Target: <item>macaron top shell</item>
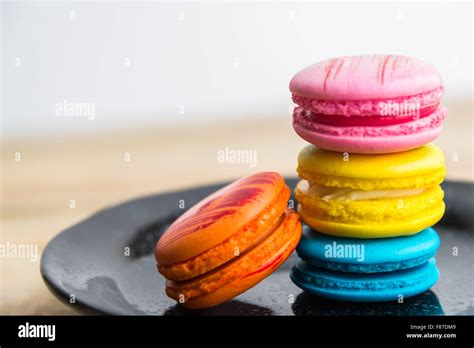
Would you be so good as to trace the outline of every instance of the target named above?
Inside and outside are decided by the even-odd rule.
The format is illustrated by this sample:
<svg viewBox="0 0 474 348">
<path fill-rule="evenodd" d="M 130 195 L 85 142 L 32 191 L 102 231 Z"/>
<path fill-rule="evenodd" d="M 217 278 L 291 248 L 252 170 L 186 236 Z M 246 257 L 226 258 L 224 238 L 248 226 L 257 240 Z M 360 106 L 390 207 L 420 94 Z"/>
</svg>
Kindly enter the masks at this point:
<svg viewBox="0 0 474 348">
<path fill-rule="evenodd" d="M 289 191 L 282 177 L 276 172 L 263 172 L 243 178 L 219 190 L 193 206 L 176 220 L 161 237 L 156 246 L 156 259 L 159 265 L 168 265 L 184 261 L 203 253 L 225 241 L 252 221 L 274 201 L 284 190 L 288 191 L 286 201 L 289 198 Z M 282 213 L 286 207 L 285 201 L 281 211 Z"/>
<path fill-rule="evenodd" d="M 344 178 L 355 179 L 367 179 L 375 182 L 379 179 L 386 180 L 392 179 L 394 188 L 405 186 L 410 187 L 424 187 L 439 184 L 444 177 L 445 171 L 444 156 L 442 151 L 435 144 L 430 144 L 408 151 L 398 153 L 373 155 L 340 153 L 321 149 L 313 145 L 309 145 L 303 148 L 298 156 L 298 172 L 300 177 L 314 182 L 329 186 L 351 187 L 354 181 L 346 181 L 344 185 Z M 409 179 L 405 185 L 403 178 Z M 339 179 L 338 183 L 330 182 Z"/>
<path fill-rule="evenodd" d="M 440 240 L 437 234 L 432 228 L 428 228 L 414 235 L 398 237 L 377 239 L 361 239 L 337 237 L 322 234 L 305 227 L 303 230 L 303 234 L 297 250 L 300 257 L 307 257 L 311 259 L 326 261 L 334 261 L 339 263 L 372 264 L 384 264 L 392 262 L 402 262 L 415 259 L 426 256 L 427 260 L 435 254 L 440 244 Z M 363 250 L 363 255 L 352 255 L 349 253 L 337 255 L 336 251 L 331 249 L 335 245 L 353 252 L 353 249 L 346 247 L 359 247 L 359 251 Z M 327 253 L 329 248 L 334 253 Z"/>
<path fill-rule="evenodd" d="M 438 89 L 443 85 L 439 72 L 432 66 L 417 59 L 409 57 L 396 55 L 361 55 L 329 59 L 310 66 L 297 73 L 290 82 L 290 90 L 294 95 L 322 100 L 360 100 L 394 98 L 419 94 Z"/>
</svg>

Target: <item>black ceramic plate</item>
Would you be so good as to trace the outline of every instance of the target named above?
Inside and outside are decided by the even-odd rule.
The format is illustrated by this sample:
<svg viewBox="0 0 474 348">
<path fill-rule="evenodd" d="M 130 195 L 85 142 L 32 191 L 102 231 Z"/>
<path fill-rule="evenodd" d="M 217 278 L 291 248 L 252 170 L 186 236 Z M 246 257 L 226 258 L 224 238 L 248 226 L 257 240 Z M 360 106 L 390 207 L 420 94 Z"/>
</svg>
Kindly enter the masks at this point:
<svg viewBox="0 0 474 348">
<path fill-rule="evenodd" d="M 165 281 L 157 272 L 153 253 L 156 241 L 171 222 L 184 211 L 179 208 L 180 201 L 188 208 L 223 185 L 216 185 L 144 197 L 101 211 L 84 221 L 62 232 L 51 241 L 42 255 L 41 272 L 47 285 L 56 295 L 67 303 L 74 299 L 73 307 L 83 312 L 119 315 L 319 315 L 431 315 L 474 314 L 471 298 L 473 293 L 473 208 L 474 184 L 446 182 L 444 186 L 447 211 L 442 221 L 436 227 L 442 242 L 437 258 L 441 274 L 440 280 L 431 290 L 407 300 L 402 304 L 391 302 L 367 304 L 333 301 L 316 297 L 303 292 L 291 282 L 288 274 L 296 255 L 291 256 L 277 271 L 253 288 L 228 303 L 207 310 L 189 311 L 178 306 L 164 293 Z M 293 188 L 297 179 L 288 179 L 288 184 Z"/>
</svg>

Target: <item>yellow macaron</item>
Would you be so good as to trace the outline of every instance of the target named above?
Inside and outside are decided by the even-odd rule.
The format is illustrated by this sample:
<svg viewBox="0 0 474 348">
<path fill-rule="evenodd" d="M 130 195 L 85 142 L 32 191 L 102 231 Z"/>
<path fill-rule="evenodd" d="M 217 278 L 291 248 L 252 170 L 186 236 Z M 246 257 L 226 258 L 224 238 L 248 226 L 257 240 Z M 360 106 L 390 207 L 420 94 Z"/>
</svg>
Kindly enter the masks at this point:
<svg viewBox="0 0 474 348">
<path fill-rule="evenodd" d="M 430 144 L 408 151 L 389 154 L 370 155 L 341 153 L 323 150 L 312 145 L 305 146 L 298 156 L 298 173 L 302 180 L 298 183 L 295 193 L 299 203 L 298 210 L 304 222 L 317 231 L 331 235 L 360 238 L 382 238 L 414 234 L 437 223 L 444 214 L 445 207 L 443 201 L 444 193 L 439 185 L 445 177 L 445 165 L 443 152 L 436 146 Z"/>
</svg>

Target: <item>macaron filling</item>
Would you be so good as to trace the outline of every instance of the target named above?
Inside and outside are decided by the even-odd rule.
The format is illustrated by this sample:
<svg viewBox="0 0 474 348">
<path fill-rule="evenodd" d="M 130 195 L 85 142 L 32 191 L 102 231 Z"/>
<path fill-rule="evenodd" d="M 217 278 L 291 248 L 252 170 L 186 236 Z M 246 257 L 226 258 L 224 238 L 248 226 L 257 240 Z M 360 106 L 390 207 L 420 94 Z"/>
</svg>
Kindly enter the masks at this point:
<svg viewBox="0 0 474 348">
<path fill-rule="evenodd" d="M 414 114 L 425 115 L 436 110 L 444 93 L 444 87 L 441 86 L 433 90 L 410 96 L 404 96 L 395 98 L 364 100 L 348 100 L 326 99 L 318 99 L 297 95 L 293 93 L 292 98 L 294 102 L 305 110 L 311 111 L 316 114 L 328 115 L 353 116 L 388 116 L 392 115 L 397 116 L 401 114 Z"/>
<path fill-rule="evenodd" d="M 421 194 L 426 188 L 397 189 L 375 190 L 360 190 L 348 188 L 330 187 L 318 184 L 312 183 L 306 180 L 301 180 L 298 184 L 298 189 L 305 194 L 314 196 L 326 201 L 330 201 L 334 200 L 339 201 L 344 201 L 348 200 L 355 201 L 403 197 Z"/>
<path fill-rule="evenodd" d="M 424 115 L 404 116 L 400 117 L 390 116 L 356 116 L 349 118 L 345 116 L 314 114 L 300 107 L 294 109 L 293 120 L 293 125 L 296 131 L 300 129 L 327 135 L 342 136 L 365 137 L 394 136 L 406 135 L 430 130 L 441 127 L 443 121 L 447 116 L 447 109 L 443 107 L 438 107 L 434 112 Z"/>
<path fill-rule="evenodd" d="M 301 167 L 298 167 L 298 173 L 299 177 L 308 181 L 312 184 L 319 184 L 327 187 L 346 188 L 351 188 L 355 190 L 365 190 L 363 191 L 380 190 L 426 188 L 438 185 L 443 181 L 446 171 L 444 167 L 437 169 L 415 176 L 407 176 L 395 178 L 355 178 L 329 175 L 321 173 L 310 172 Z"/>
<path fill-rule="evenodd" d="M 431 215 L 439 211 L 444 209 L 443 199 L 444 195 L 443 191 L 440 186 L 429 187 L 425 189 L 419 194 L 402 197 L 388 198 L 378 198 L 376 205 L 372 200 L 324 200 L 316 196 L 310 195 L 300 190 L 300 185 L 295 190 L 296 198 L 299 202 L 298 211 L 302 216 L 303 220 L 308 224 L 307 217 L 323 221 L 329 221 L 348 224 L 375 224 L 402 223 L 418 219 L 424 216 Z"/>
</svg>

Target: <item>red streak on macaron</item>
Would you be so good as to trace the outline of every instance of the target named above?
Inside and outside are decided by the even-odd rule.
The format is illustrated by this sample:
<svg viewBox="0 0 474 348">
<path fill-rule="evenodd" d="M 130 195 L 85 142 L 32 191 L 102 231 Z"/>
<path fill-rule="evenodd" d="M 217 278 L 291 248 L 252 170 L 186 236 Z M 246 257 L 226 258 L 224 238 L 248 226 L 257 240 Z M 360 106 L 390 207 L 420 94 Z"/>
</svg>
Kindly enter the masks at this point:
<svg viewBox="0 0 474 348">
<path fill-rule="evenodd" d="M 345 64 L 345 60 L 344 58 L 340 58 L 338 61 L 338 62 L 335 73 L 334 74 L 333 80 L 337 80 L 336 79 L 341 69 L 344 65 Z"/>
<path fill-rule="evenodd" d="M 384 59 L 382 67 L 381 79 L 381 83 L 384 84 L 385 73 L 387 65 L 388 65 L 392 58 L 392 55 L 389 55 L 384 58 Z"/>
<path fill-rule="evenodd" d="M 260 267 L 250 273 L 246 274 L 245 277 L 249 277 L 253 275 L 264 271 L 267 269 L 271 268 L 271 267 L 276 265 L 282 258 L 285 253 L 286 249 L 285 250 L 285 251 L 279 254 L 278 254 L 271 259 L 266 262 Z"/>
<path fill-rule="evenodd" d="M 242 186 L 243 184 L 252 185 L 265 185 L 267 184 L 272 185 L 276 184 L 274 183 L 279 180 L 279 178 L 278 174 L 271 172 L 262 172 L 264 173 L 259 173 L 249 177 L 242 180 Z"/>
<path fill-rule="evenodd" d="M 324 85 L 323 89 L 326 90 L 327 86 L 327 83 L 330 76 L 334 67 L 338 60 L 338 58 L 336 58 L 330 60 L 325 68 L 326 75 L 325 76 L 324 81 Z"/>
<path fill-rule="evenodd" d="M 395 56 L 395 58 L 392 64 L 392 74 L 397 70 L 398 66 L 398 61 L 400 57 L 401 56 Z"/>
<path fill-rule="evenodd" d="M 183 236 L 191 234 L 208 227 L 220 219 L 224 217 L 235 213 L 235 209 L 227 209 L 220 211 L 216 212 L 212 211 L 204 214 L 207 214 L 196 219 L 184 220 L 182 224 L 176 225 L 179 226 L 179 231 L 174 234 L 163 241 L 163 247 L 174 241 L 183 237 Z"/>
<path fill-rule="evenodd" d="M 235 191 L 228 195 L 223 199 L 218 201 L 216 205 L 211 208 L 213 209 L 218 209 L 231 206 L 234 207 L 240 207 L 250 202 L 256 198 L 263 190 L 259 187 L 246 187 Z"/>
<path fill-rule="evenodd" d="M 256 185 L 260 185 L 269 184 L 273 185 L 275 181 L 269 177 L 255 177 L 257 178 L 248 179 L 250 180 L 244 182 L 247 184 Z"/>
<path fill-rule="evenodd" d="M 387 55 L 385 56 L 381 56 L 381 60 L 379 62 L 377 70 L 377 80 L 379 80 L 383 86 L 384 83 L 386 67 L 392 59 L 394 57 L 391 55 Z"/>
<path fill-rule="evenodd" d="M 185 219 L 175 224 L 171 227 L 175 232 L 162 236 L 162 242 L 163 247 L 178 239 L 208 227 L 226 216 L 234 214 L 238 208 L 247 204 L 258 198 L 258 197 L 263 191 L 262 187 L 256 186 L 243 187 L 223 196 L 215 197 L 201 206 L 193 217 Z M 274 182 L 264 177 L 258 178 L 270 184 Z M 249 181 L 244 184 L 255 184 L 258 180 L 254 181 Z"/>
</svg>

